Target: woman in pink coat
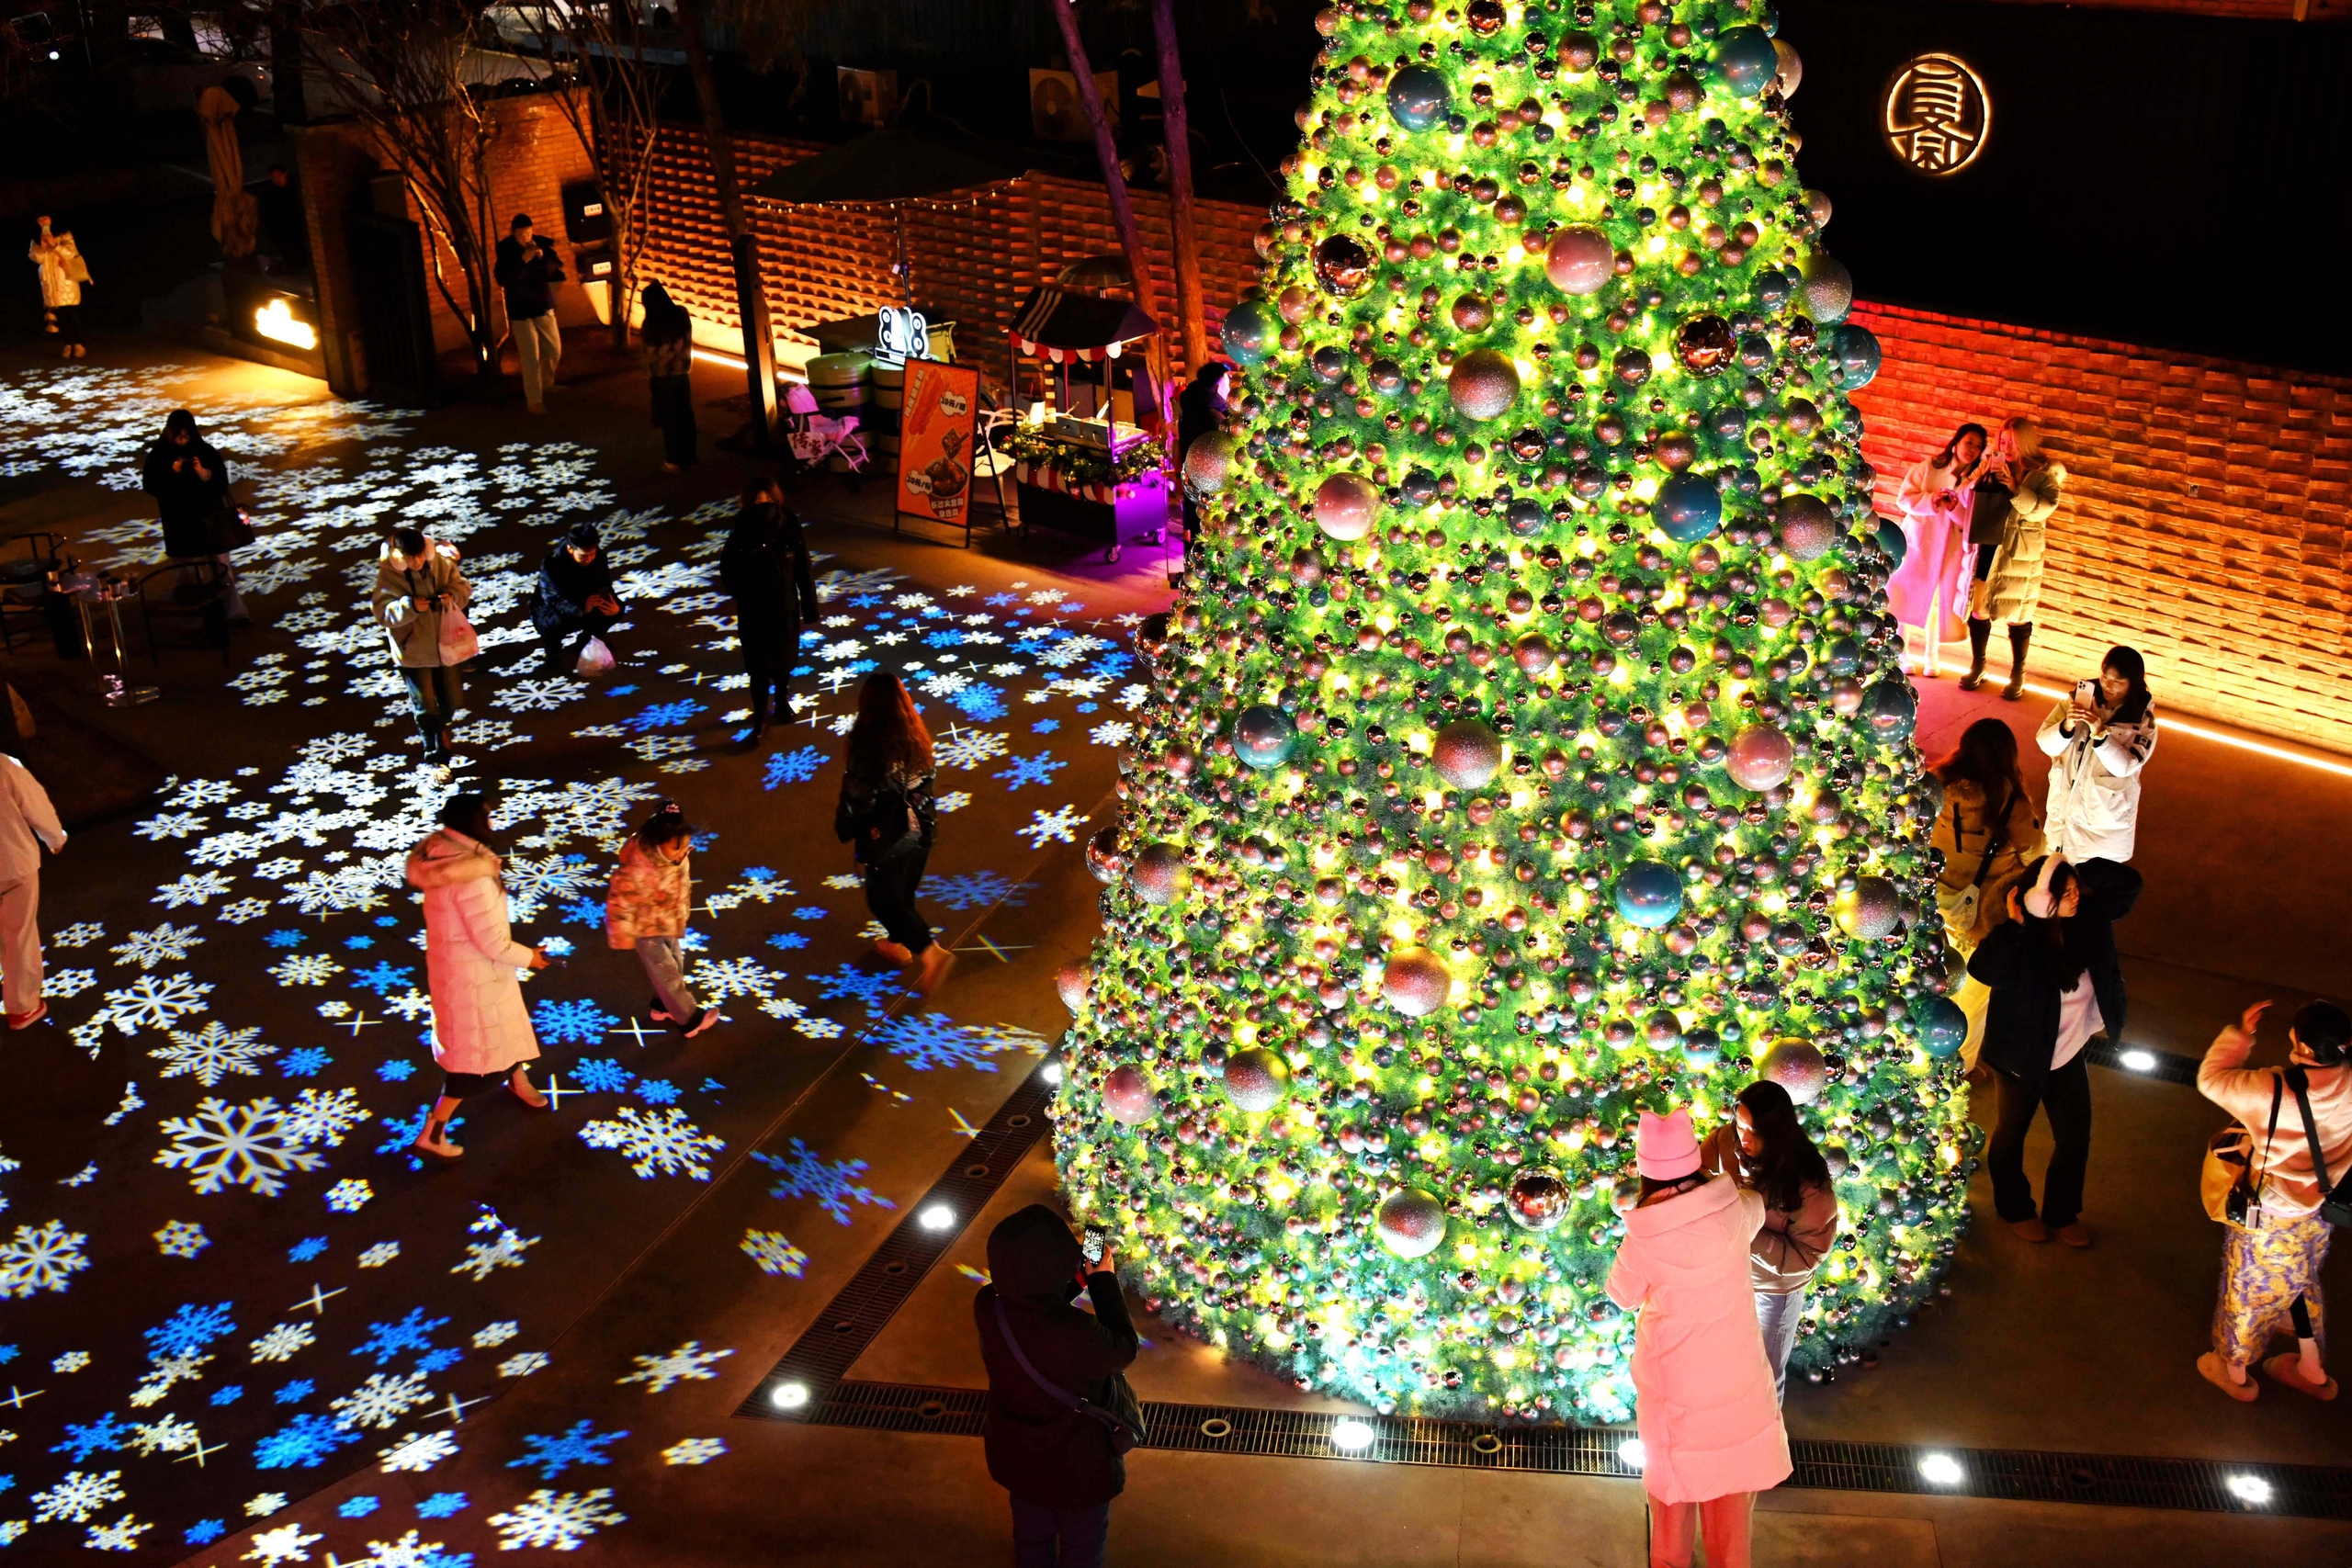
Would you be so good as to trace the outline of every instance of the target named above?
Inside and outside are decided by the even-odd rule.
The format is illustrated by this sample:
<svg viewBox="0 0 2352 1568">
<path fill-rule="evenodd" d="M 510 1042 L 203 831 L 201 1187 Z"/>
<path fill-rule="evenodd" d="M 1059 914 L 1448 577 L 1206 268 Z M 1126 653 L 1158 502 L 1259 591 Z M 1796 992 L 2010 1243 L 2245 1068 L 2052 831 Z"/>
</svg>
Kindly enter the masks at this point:
<svg viewBox="0 0 2352 1568">
<path fill-rule="evenodd" d="M 1974 557 L 1969 537 L 1973 490 L 1987 447 L 1987 432 L 1973 423 L 1962 425 L 1943 451 L 1919 461 L 1906 474 L 1896 493 L 1908 548 L 1888 582 L 1889 604 L 1902 626 L 1923 627 L 1926 645 L 1917 669 L 1929 679 L 1938 675 L 1940 645 L 1948 626 L 1955 632 L 1966 622 Z"/>
<path fill-rule="evenodd" d="M 1642 1111 L 1635 1141 L 1641 1198 L 1624 1216 L 1626 1234 L 1606 1284 L 1611 1299 L 1638 1318 L 1631 1366 L 1651 1519 L 1651 1568 L 1690 1568 L 1695 1536 L 1703 1533 L 1708 1568 L 1747 1568 L 1754 1494 L 1787 1479 L 1793 1468 L 1749 1283 L 1749 1247 L 1764 1218 L 1764 1199 L 1726 1175 L 1707 1179 L 1688 1110 L 1663 1116 Z"/>
<path fill-rule="evenodd" d="M 448 1121 L 465 1099 L 504 1083 L 526 1105 L 543 1110 L 548 1101 L 529 1081 L 526 1063 L 539 1055 L 515 970 L 548 966 L 545 953 L 513 940 L 501 878 L 502 861 L 483 841 L 492 831 L 488 802 L 481 794 L 460 793 L 444 804 L 440 829 L 413 849 L 406 866 L 407 880 L 424 892 L 428 980 L 434 1019 L 433 1051 L 446 1076 L 439 1098 L 425 1119 L 413 1147 L 443 1159 L 458 1159 L 464 1151 L 446 1138 Z"/>
</svg>

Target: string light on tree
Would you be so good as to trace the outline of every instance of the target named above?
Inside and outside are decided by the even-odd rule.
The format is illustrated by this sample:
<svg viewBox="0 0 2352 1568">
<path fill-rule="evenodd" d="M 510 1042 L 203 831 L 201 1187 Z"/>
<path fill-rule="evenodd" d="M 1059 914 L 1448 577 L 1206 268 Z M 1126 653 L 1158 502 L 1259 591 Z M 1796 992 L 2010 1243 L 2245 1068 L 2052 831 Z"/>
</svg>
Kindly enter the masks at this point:
<svg viewBox="0 0 2352 1568">
<path fill-rule="evenodd" d="M 1397 1409 L 1617 1420 L 1630 1410 L 1630 1327 L 1603 1296 L 1639 1108 L 1687 1102 L 1709 1122 L 1758 1070 L 1787 1082 L 1836 1170 L 1849 1232 L 1820 1271 L 1799 1358 L 1814 1368 L 1852 1355 L 1934 1290 L 1965 1208 L 1956 966 L 1936 931 L 1927 838 L 1939 801 L 1908 739 L 1913 717 L 1849 390 L 1876 370 L 1877 344 L 1845 317 L 1851 280 L 1817 244 L 1829 203 L 1796 182 L 1783 85 L 1797 66 L 1753 1 L 1349 4 L 1317 16 L 1325 39 L 1283 197 L 1259 235 L 1262 285 L 1227 313 L 1223 345 L 1244 370 L 1227 421 L 1185 454 L 1204 520 L 1183 600 L 1139 637 L 1159 696 L 1122 767 L 1122 818 L 1088 845 L 1106 925 L 1091 966 L 1064 979 L 1077 1013 L 1056 1115 L 1059 1165 L 1075 1211 L 1120 1235 L 1131 1281 L 1172 1322 L 1311 1386 Z"/>
</svg>

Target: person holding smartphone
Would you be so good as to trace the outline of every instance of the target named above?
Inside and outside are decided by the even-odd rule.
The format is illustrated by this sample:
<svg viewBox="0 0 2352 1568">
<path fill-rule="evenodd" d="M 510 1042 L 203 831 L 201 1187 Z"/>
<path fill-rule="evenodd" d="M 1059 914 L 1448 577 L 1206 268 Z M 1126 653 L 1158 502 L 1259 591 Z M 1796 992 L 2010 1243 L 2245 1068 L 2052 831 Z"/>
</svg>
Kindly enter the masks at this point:
<svg viewBox="0 0 2352 1568">
<path fill-rule="evenodd" d="M 87 357 L 81 328 L 82 288 L 92 279 L 71 231 L 54 231 L 50 215 L 37 217 L 37 233 L 28 249 L 28 259 L 36 265 L 43 298 L 46 332 L 59 338 L 63 358 Z"/>
<path fill-rule="evenodd" d="M 553 242 L 536 235 L 530 216 L 519 213 L 511 220 L 509 235 L 497 243 L 493 276 L 503 288 L 510 334 L 516 347 L 527 412 L 544 414 L 546 392 L 554 386 L 562 346 L 557 318 L 554 288 L 566 277 Z"/>
<path fill-rule="evenodd" d="M 1939 671 L 1939 650 L 1946 626 L 1963 619 L 1973 558 L 1968 541 L 1973 491 L 1988 447 L 1988 434 L 1981 423 L 1962 424 L 1943 449 L 1912 466 L 1896 492 L 1910 547 L 1887 584 L 1888 603 L 1901 624 L 1923 628 L 1925 644 L 1918 666 L 1920 674 L 1933 679 Z"/>
<path fill-rule="evenodd" d="M 443 767 L 449 760 L 445 733 L 462 704 L 461 665 L 445 662 L 441 622 L 449 610 L 462 610 L 470 600 L 470 586 L 459 570 L 458 552 L 453 547 L 432 540 L 418 528 L 395 529 L 380 555 L 372 604 L 407 687 L 423 744 L 424 763 Z"/>
<path fill-rule="evenodd" d="M 2134 852 L 2142 773 L 2157 740 L 2157 725 L 2142 655 L 2127 646 L 2109 649 L 2098 678 L 2078 682 L 2068 697 L 2055 704 L 2040 727 L 2036 741 L 2052 761 L 2044 831 L 2050 847 L 2077 865 L 2095 860 L 2128 863 Z"/>
</svg>

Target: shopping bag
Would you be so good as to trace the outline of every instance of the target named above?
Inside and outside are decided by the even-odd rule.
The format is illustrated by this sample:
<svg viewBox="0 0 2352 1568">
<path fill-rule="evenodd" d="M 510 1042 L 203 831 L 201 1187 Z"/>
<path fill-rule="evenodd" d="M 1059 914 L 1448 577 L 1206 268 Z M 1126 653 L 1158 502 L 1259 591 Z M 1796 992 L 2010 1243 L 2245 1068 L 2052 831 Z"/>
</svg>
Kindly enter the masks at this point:
<svg viewBox="0 0 2352 1568">
<path fill-rule="evenodd" d="M 479 652 L 480 645 L 478 635 L 461 610 L 453 605 L 440 613 L 438 630 L 438 657 L 443 667 L 453 667 L 469 661 Z"/>
<path fill-rule="evenodd" d="M 607 673 L 614 668 L 616 660 L 608 647 L 599 638 L 593 636 L 584 642 L 576 663 L 576 671 L 582 676 L 594 676 Z"/>
</svg>

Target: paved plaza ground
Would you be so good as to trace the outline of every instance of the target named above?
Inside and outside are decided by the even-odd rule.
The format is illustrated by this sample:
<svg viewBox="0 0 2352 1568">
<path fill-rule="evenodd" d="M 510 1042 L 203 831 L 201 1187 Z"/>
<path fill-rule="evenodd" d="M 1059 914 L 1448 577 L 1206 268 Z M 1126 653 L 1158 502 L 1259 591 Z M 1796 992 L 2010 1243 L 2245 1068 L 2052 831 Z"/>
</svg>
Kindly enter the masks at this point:
<svg viewBox="0 0 2352 1568">
<path fill-rule="evenodd" d="M 981 1386 L 968 1303 L 993 1218 L 1052 1190 L 1045 1143 L 1004 1122 L 1067 1019 L 1052 981 L 1096 929 L 1084 836 L 1111 817 L 1116 749 L 1148 698 L 1127 631 L 1169 598 L 1159 552 L 1131 549 L 1114 567 L 1071 539 L 892 532 L 884 485 L 806 496 L 827 602 L 797 721 L 756 755 L 733 745 L 741 704 L 714 560 L 746 468 L 729 457 L 665 478 L 634 375 L 566 387 L 539 420 L 511 405 L 416 410 L 331 401 L 317 383 L 238 363 L 119 345 L 69 367 L 0 356 L 0 535 L 53 529 L 96 563 L 153 556 L 152 510 L 129 476 L 168 408 L 190 406 L 234 463 L 269 556 L 248 578 L 257 625 L 231 649 L 135 650 L 160 701 L 107 710 L 90 671 L 19 631 L 6 679 L 73 724 L 120 739 L 169 776 L 153 796 L 80 831 L 44 878 L 52 1023 L 4 1045 L 19 1067 L 94 1044 L 134 1088 L 96 1139 L 63 1139 L 20 1093 L 0 1111 L 0 1537 L 26 1562 L 116 1549 L 130 1562 L 481 1564 L 560 1550 L 577 1563 L 1002 1562 L 1010 1532 L 972 1437 L 752 1416 L 776 1366 L 838 1331 L 855 1338 L 849 1383 L 956 1391 Z M 2220 1238 L 2195 1200 L 2198 1150 L 2221 1116 L 2179 1082 L 2100 1067 L 2087 1217 L 2101 1239 L 2089 1253 L 2027 1247 L 1992 1221 L 1983 1178 L 1950 1297 L 1883 1348 L 1877 1367 L 1790 1391 L 1790 1428 L 1801 1440 L 2215 1462 L 2214 1476 L 2301 1465 L 2352 1514 L 2344 1411 L 2277 1390 L 2238 1407 L 2197 1378 Z M 464 550 L 485 636 L 457 748 L 499 790 L 519 936 L 570 942 L 569 963 L 528 982 L 553 1111 L 486 1096 L 461 1113 L 458 1166 L 425 1169 L 405 1151 L 437 1077 L 423 1041 L 421 926 L 397 867 L 438 799 L 364 605 L 379 539 L 395 521 L 425 525 Z M 2139 859 L 2149 893 L 2124 928 L 2136 1046 L 2190 1056 L 2250 998 L 2344 988 L 2346 774 L 2173 728 L 2151 770 Z M 1216 1452 L 1214 1443 L 1139 1450 L 1113 1523 L 1115 1562 L 1623 1564 L 1642 1560 L 1640 1490 L 1623 1477 Z M 2352 1562 L 2352 1523 L 2185 1497 L 2165 1507 L 1937 1495 L 1908 1490 L 1786 1489 L 1764 1500 L 1759 1563 Z M 941 739 L 944 808 L 924 903 L 960 962 L 940 992 L 918 1001 L 864 962 L 868 914 L 830 822 L 850 682 L 876 660 L 906 669 Z M 600 909 L 610 841 L 662 797 L 681 800 L 697 825 L 695 968 L 729 1021 L 691 1043 L 650 1028 L 635 962 L 605 947 Z M 556 533 L 582 518 L 603 524 L 631 605 L 608 678 L 541 677 L 523 609 L 532 570 Z M 1136 1389 L 1161 1408 L 1343 1413 L 1146 1320 Z M 928 1200 L 950 1189 L 974 1194 L 896 1284 L 904 1304 L 845 1330 L 839 1299 Z M 1920 741 L 1932 753 L 1985 711 L 2030 728 L 2041 711 L 1926 687 Z M 734 384 L 698 367 L 707 426 Z"/>
</svg>

